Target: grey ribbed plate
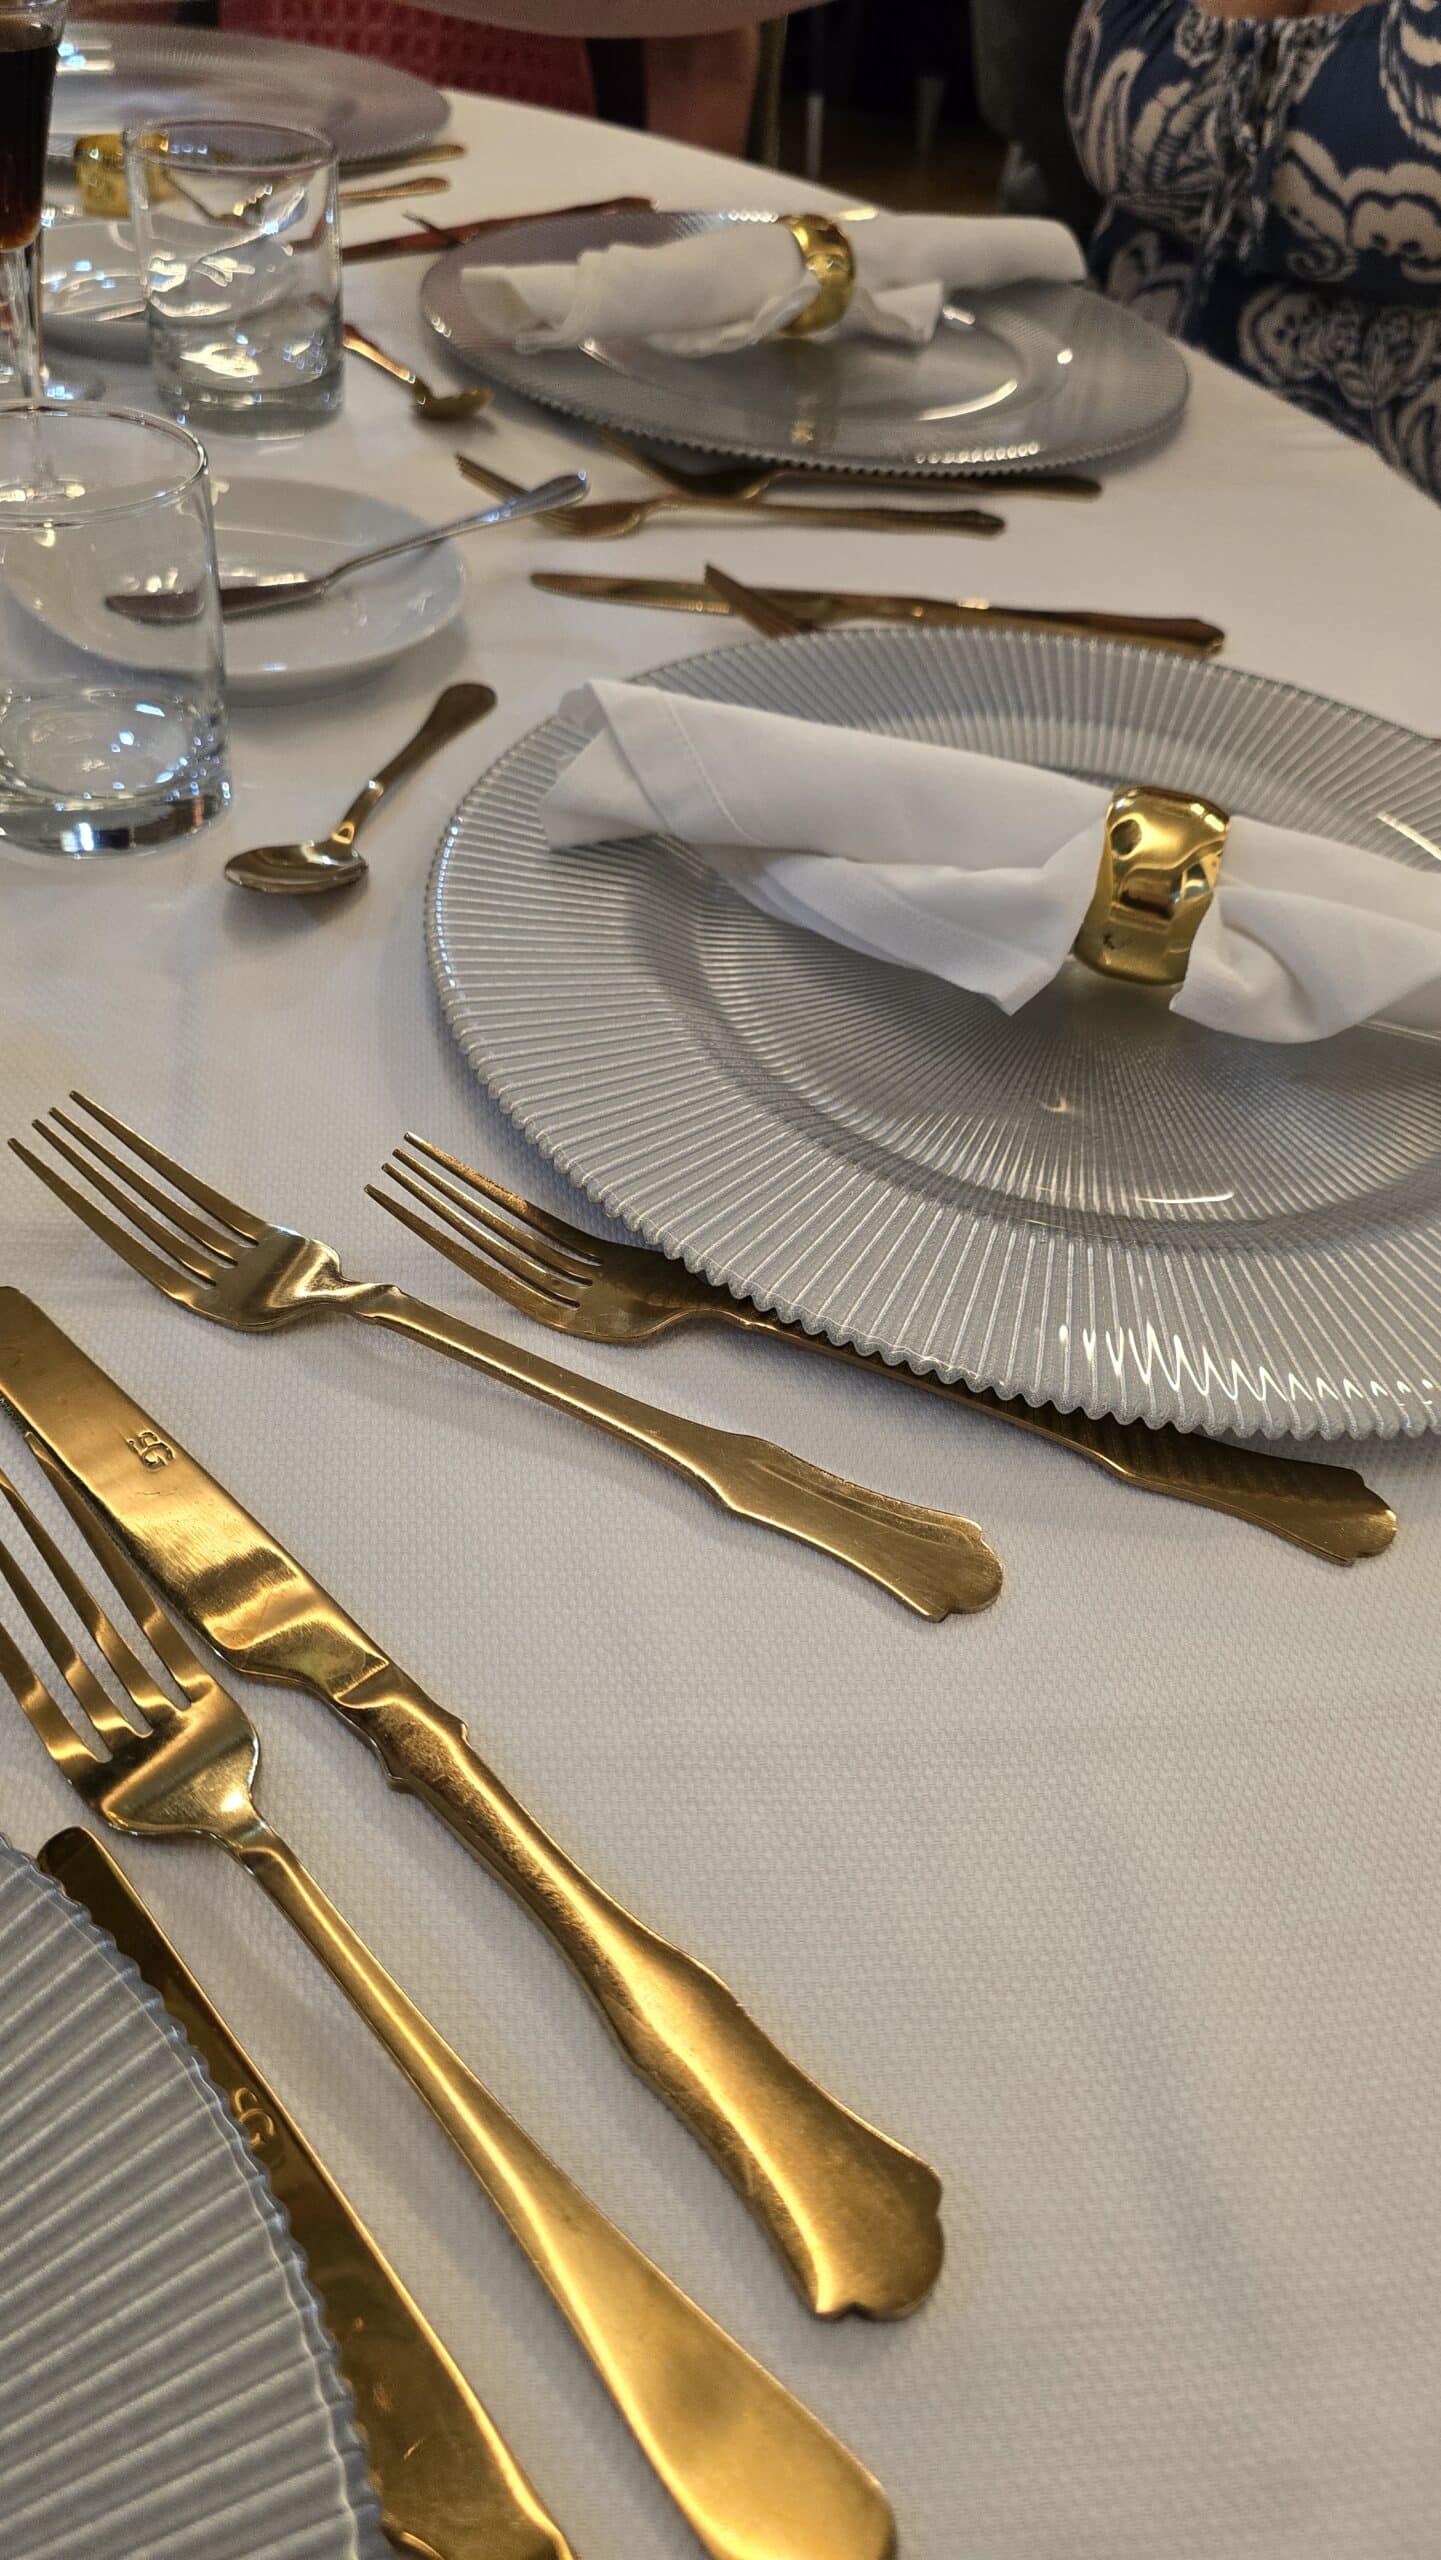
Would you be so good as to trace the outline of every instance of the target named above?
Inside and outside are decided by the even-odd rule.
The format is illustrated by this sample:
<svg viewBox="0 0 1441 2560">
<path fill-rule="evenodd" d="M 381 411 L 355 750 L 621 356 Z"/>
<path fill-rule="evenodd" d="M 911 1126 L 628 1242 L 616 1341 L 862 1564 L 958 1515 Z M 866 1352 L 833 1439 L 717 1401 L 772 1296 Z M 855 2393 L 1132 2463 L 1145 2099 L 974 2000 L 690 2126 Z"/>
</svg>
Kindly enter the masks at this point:
<svg viewBox="0 0 1441 2560">
<path fill-rule="evenodd" d="M 61 49 L 50 137 L 51 162 L 68 166 L 77 136 L 149 120 L 226 117 L 304 125 L 327 136 L 346 164 L 422 145 L 441 130 L 450 113 L 444 93 L 393 65 L 360 55 L 230 31 L 200 28 L 71 22 Z"/>
<path fill-rule="evenodd" d="M 474 787 L 443 838 L 430 890 L 431 948 L 442 999 L 461 1046 L 528 1136 L 609 1210 L 708 1277 L 838 1341 L 1029 1401 L 1215 1431 L 1388 1436 L 1441 1424 L 1441 1044 L 1372 1029 L 1286 1049 L 1224 1038 L 1074 967 L 1012 1019 L 980 1000 L 760 915 L 679 848 L 650 839 L 561 854 L 545 850 L 536 805 L 582 736 L 561 716 L 528 734 Z M 1142 650 L 1019 633 L 850 631 L 708 651 L 643 679 L 680 693 L 973 748 L 1099 777 L 1207 790 L 1224 804 L 1432 868 L 1400 824 L 1441 847 L 1441 745 L 1351 709 L 1235 670 Z"/>
<path fill-rule="evenodd" d="M 32 1863 L 0 1841 L 0 2548 L 6 2560 L 383 2560 L 386 2550 L 345 2391 L 299 2256 L 238 2129 L 164 2008 L 114 1946 Z"/>
<path fill-rule="evenodd" d="M 654 441 L 818 469 L 998 470 L 1071 465 L 1119 452 L 1175 423 L 1189 394 L 1186 360 L 1176 344 L 1123 307 L 1077 285 L 1032 283 L 956 297 L 959 308 L 924 349 L 903 348 L 856 336 L 832 342 L 780 338 L 726 357 L 687 360 L 638 343 L 606 343 L 533 354 L 478 347 L 462 280 L 468 266 L 569 260 L 614 242 L 651 246 L 773 216 L 757 212 L 668 212 L 558 217 L 491 234 L 483 246 L 451 250 L 427 273 L 421 308 L 458 356 L 503 386 L 558 410 Z"/>
</svg>

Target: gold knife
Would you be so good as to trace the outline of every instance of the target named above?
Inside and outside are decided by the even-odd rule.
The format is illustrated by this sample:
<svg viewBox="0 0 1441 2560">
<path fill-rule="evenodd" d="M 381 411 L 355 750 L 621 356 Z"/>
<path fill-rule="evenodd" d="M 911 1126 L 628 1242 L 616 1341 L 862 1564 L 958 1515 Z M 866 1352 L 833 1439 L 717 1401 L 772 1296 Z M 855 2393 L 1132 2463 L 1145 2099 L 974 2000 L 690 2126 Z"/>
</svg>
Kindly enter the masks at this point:
<svg viewBox="0 0 1441 2560">
<path fill-rule="evenodd" d="M 1197 618 L 1118 614 L 1087 609 L 1048 609 L 1007 606 L 980 599 L 932 598 L 901 594 L 766 587 L 756 591 L 812 628 L 823 629 L 845 622 L 871 620 L 939 627 L 978 624 L 1103 638 L 1199 656 L 1213 656 L 1224 646 L 1225 632 L 1217 626 Z M 567 571 L 535 571 L 530 582 L 542 591 L 578 599 L 681 612 L 724 614 L 730 609 L 703 580 Z"/>
<path fill-rule="evenodd" d="M 920 2304 L 937 2280 L 943 2255 L 939 2178 L 925 2162 L 846 2108 L 775 2045 L 719 1979 L 616 1903 L 545 1832 L 470 1746 L 465 1725 L 437 1704 L 180 1445 L 18 1290 L 0 1288 L 0 1400 L 47 1446 L 160 1587 L 226 1659 L 249 1676 L 311 1690 L 373 1747 L 393 1786 L 422 1800 L 525 1906 L 594 1997 L 629 2061 L 709 2148 L 782 2254 L 813 2311 L 899 2318 Z"/>
<path fill-rule="evenodd" d="M 572 2551 L 452 2359 L 273 2091 L 219 2016 L 114 1859 L 88 1831 L 69 1827 L 44 1844 L 37 1862 L 106 1931 L 155 1992 L 200 2056 L 263 2170 L 307 2262 L 356 2410 L 387 2533 L 400 2550 L 435 2560 L 572 2560 Z"/>
</svg>

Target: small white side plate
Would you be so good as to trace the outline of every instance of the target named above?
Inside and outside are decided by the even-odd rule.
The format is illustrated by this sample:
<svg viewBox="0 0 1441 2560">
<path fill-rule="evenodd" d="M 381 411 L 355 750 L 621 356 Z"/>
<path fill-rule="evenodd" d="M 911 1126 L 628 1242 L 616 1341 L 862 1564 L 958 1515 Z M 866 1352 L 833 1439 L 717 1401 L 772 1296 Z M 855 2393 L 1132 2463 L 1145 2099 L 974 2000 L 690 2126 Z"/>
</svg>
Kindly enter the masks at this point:
<svg viewBox="0 0 1441 2560">
<path fill-rule="evenodd" d="M 457 545 L 444 544 L 357 573 L 320 601 L 226 623 L 227 686 L 232 700 L 325 691 L 377 669 L 445 629 L 460 614 L 467 582 Z M 363 494 L 306 481 L 215 476 L 212 482 L 221 581 L 263 577 L 285 568 L 316 575 L 353 554 L 426 530 L 426 520 L 397 505 Z M 30 592 L 21 599 L 51 628 L 80 649 L 113 657 L 118 649 L 136 667 L 166 667 L 174 657 L 174 633 L 118 619 L 106 608 L 105 593 L 139 585 L 132 527 L 115 519 L 115 566 L 82 595 L 63 582 L 63 566 L 49 582 L 45 554 L 35 553 L 30 564 Z"/>
<path fill-rule="evenodd" d="M 327 690 L 390 661 L 447 628 L 466 601 L 466 575 L 457 544 L 447 543 L 355 574 L 322 600 L 302 607 L 234 621 L 226 624 L 227 675 L 232 695 Z M 212 479 L 221 580 L 263 576 L 290 567 L 315 575 L 353 554 L 425 529 L 427 520 L 400 506 L 365 494 L 308 482 L 234 477 Z"/>
</svg>

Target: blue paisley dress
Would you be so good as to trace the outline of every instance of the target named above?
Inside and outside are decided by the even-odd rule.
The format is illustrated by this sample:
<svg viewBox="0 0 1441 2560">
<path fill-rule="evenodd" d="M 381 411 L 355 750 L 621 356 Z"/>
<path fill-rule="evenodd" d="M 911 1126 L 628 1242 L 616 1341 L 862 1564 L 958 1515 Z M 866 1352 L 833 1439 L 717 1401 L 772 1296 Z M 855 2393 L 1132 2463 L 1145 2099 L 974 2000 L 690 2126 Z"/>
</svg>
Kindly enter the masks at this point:
<svg viewBox="0 0 1441 2560">
<path fill-rule="evenodd" d="M 1374 0 L 1350 14 L 1270 21 L 1221 19 L 1179 0 L 1085 0 L 1070 50 L 1066 104 L 1080 159 L 1105 204 L 1089 255 L 1103 289 L 1163 326 L 1374 446 L 1433 495 L 1441 496 L 1441 0 Z"/>
</svg>

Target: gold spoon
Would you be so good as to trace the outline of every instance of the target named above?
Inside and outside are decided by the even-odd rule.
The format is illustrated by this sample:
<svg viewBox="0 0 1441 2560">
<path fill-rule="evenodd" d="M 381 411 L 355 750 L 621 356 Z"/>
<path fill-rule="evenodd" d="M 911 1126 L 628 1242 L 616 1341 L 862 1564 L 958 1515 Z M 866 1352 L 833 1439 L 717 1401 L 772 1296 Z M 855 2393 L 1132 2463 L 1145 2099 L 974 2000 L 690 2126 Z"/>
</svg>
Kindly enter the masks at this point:
<svg viewBox="0 0 1441 2560">
<path fill-rule="evenodd" d="M 953 532 L 992 535 L 1004 530 L 1004 519 L 977 507 L 915 508 L 775 503 L 752 493 L 770 485 L 769 469 L 723 476 L 735 484 L 721 491 L 707 474 L 707 488 L 697 495 L 668 490 L 636 500 L 590 501 L 536 512 L 547 529 L 574 539 L 616 539 L 637 531 L 655 515 L 669 510 L 712 511 L 749 515 L 759 520 L 854 530 Z M 514 493 L 520 484 L 467 455 L 454 456 L 463 475 L 480 486 L 503 496 Z"/>
<path fill-rule="evenodd" d="M 348 322 L 342 334 L 346 351 L 371 364 L 408 390 L 417 415 L 428 423 L 457 423 L 474 417 L 489 406 L 494 396 L 489 386 L 483 384 L 448 392 L 437 391 L 415 372 L 387 352 Z"/>
<path fill-rule="evenodd" d="M 327 838 L 258 848 L 233 855 L 225 866 L 226 877 L 237 886 L 271 895 L 311 896 L 350 885 L 364 876 L 369 866 L 356 847 L 357 836 L 385 796 L 440 749 L 494 709 L 497 696 L 485 683 L 463 682 L 443 690 L 420 729 L 365 785 Z"/>
</svg>

